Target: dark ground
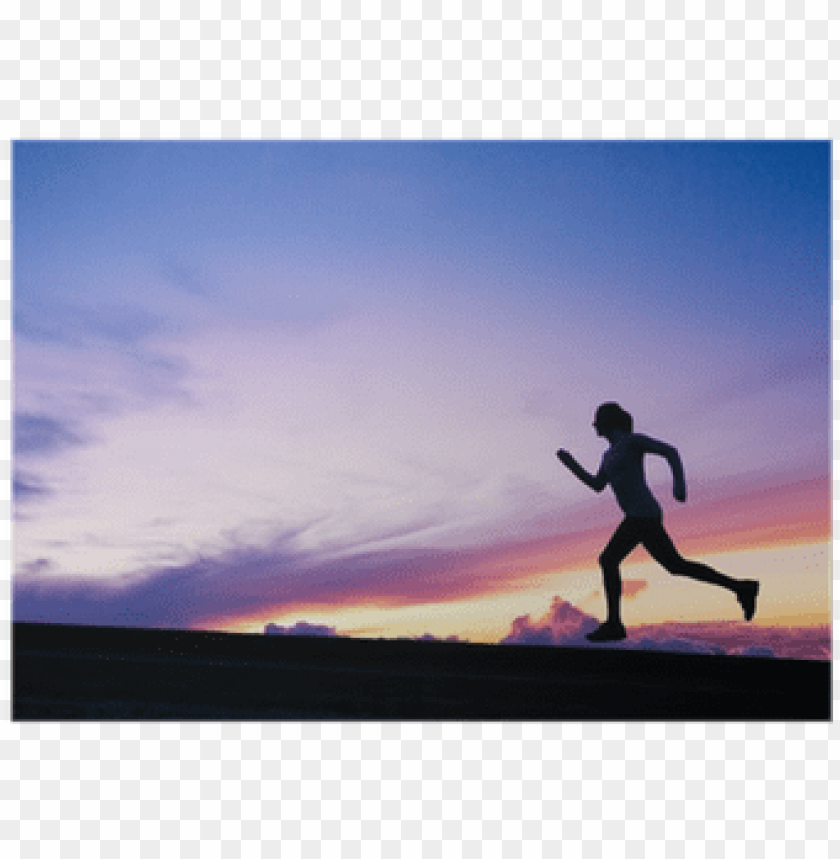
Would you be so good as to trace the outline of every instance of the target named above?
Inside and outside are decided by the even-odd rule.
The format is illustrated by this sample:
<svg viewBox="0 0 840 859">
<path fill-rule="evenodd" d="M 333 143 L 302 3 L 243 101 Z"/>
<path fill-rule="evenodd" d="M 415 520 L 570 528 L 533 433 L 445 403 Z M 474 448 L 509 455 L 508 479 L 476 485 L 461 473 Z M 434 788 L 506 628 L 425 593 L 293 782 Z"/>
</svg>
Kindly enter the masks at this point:
<svg viewBox="0 0 840 859">
<path fill-rule="evenodd" d="M 831 662 L 612 650 L 601 646 L 573 648 L 293 637 L 13 623 L 13 720 L 28 720 L 209 720 L 375 720 L 482 720 L 622 720 L 831 720 Z"/>
</svg>

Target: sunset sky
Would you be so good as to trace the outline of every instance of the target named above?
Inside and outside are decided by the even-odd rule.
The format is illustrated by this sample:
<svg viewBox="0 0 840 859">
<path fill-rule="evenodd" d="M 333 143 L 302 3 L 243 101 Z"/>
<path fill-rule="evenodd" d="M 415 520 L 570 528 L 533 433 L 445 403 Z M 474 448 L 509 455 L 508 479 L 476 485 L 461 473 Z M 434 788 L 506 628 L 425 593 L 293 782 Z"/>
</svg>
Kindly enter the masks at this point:
<svg viewBox="0 0 840 859">
<path fill-rule="evenodd" d="M 363 636 L 458 636 L 474 641 L 500 641 L 520 615 L 546 616 L 555 597 L 601 619 L 605 613 L 597 556 L 622 517 L 610 491 L 595 495 L 560 465 L 554 451 L 566 447 L 593 472 L 606 446 L 591 427 L 596 406 L 613 399 L 633 414 L 637 430 L 677 446 L 686 469 L 688 503 L 675 503 L 665 460 L 648 457 L 647 472 L 676 545 L 686 555 L 763 585 L 755 625 L 811 626 L 831 619 L 830 360 L 830 144 L 826 142 L 716 143 L 415 142 L 129 143 L 18 142 L 13 146 L 14 619 L 244 631 L 304 620 Z M 661 572 L 639 548 L 625 565 L 627 625 L 740 620 L 733 595 Z"/>
</svg>

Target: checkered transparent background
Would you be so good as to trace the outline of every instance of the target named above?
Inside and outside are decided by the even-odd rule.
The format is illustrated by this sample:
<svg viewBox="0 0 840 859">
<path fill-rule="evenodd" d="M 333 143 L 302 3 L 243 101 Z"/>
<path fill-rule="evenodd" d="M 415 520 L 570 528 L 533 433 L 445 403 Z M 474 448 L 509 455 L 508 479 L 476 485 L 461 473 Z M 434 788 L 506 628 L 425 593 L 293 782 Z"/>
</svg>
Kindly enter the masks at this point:
<svg viewBox="0 0 840 859">
<path fill-rule="evenodd" d="M 145 2 L 6 2 L 0 8 L 0 195 L 6 205 L 0 223 L 0 397 L 6 402 L 0 439 L 4 466 L 11 453 L 10 139 L 29 138 L 840 138 L 840 28 L 825 2 L 597 2 L 441 2 Z M 833 724 L 508 723 L 10 724 L 10 667 L 11 485 L 8 465 L 3 480 L 0 700 L 5 720 L 0 733 L 0 850 L 8 857 L 189 856 L 491 857 L 548 856 L 578 857 L 838 856 L 840 801 L 828 785 L 840 781 L 840 735 Z"/>
</svg>

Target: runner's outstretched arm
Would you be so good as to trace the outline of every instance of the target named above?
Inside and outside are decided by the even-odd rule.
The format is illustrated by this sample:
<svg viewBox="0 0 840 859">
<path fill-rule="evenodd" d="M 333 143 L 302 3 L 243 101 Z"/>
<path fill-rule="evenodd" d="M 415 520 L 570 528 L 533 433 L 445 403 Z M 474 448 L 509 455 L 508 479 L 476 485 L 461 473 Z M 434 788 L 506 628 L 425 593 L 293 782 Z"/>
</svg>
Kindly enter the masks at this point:
<svg viewBox="0 0 840 859">
<path fill-rule="evenodd" d="M 597 492 L 601 492 L 605 487 L 607 483 L 606 477 L 600 470 L 596 475 L 592 475 L 583 468 L 568 451 L 562 449 L 557 451 L 557 456 L 563 464 L 585 484 Z"/>
</svg>

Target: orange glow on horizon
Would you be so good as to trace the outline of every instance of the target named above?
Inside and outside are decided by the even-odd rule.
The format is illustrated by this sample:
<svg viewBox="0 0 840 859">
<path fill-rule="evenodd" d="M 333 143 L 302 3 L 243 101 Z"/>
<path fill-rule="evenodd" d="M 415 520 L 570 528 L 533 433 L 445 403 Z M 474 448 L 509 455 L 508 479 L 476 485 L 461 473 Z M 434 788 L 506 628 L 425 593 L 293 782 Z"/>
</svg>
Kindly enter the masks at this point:
<svg viewBox="0 0 840 859">
<path fill-rule="evenodd" d="M 300 620 L 334 627 L 339 634 L 392 638 L 430 633 L 442 637 L 453 635 L 475 642 L 496 642 L 507 634 L 514 618 L 525 613 L 537 618 L 545 612 L 554 597 L 560 596 L 595 617 L 602 617 L 604 600 L 598 569 L 555 570 L 521 579 L 491 593 L 434 602 L 401 603 L 361 602 L 339 604 L 324 602 L 269 608 L 246 617 L 211 619 L 194 627 L 205 629 L 222 629 L 233 632 L 261 632 L 269 622 L 289 627 Z M 759 612 L 751 626 L 766 628 L 815 628 L 831 624 L 830 579 L 831 544 L 823 543 L 788 547 L 781 552 L 774 547 L 699 558 L 737 578 L 756 575 L 762 583 Z M 625 569 L 625 579 L 648 584 L 623 600 L 627 625 L 687 622 L 742 624 L 738 608 L 728 592 L 670 576 L 648 558 Z M 812 557 L 810 564 L 800 562 L 800 557 Z"/>
<path fill-rule="evenodd" d="M 549 536 L 418 555 L 417 562 L 402 560 L 393 580 L 385 570 L 372 589 L 368 577 L 358 586 L 298 594 L 244 616 L 205 618 L 192 627 L 241 632 L 262 630 L 267 623 L 294 624 L 298 619 L 338 627 L 385 629 L 389 638 L 403 624 L 447 627 L 447 634 L 460 634 L 448 625 L 454 612 L 463 617 L 463 629 L 482 630 L 480 640 L 496 640 L 506 633 L 517 606 L 530 594 L 540 594 L 547 599 L 561 591 L 560 580 L 588 582 L 586 610 L 600 616 L 603 597 L 592 598 L 601 587 L 597 557 L 621 518 L 606 519 L 604 504 L 583 506 L 573 514 L 544 524 L 554 532 Z M 749 570 L 748 560 L 755 552 L 765 566 L 773 552 L 811 546 L 827 547 L 829 560 L 824 571 L 825 594 L 812 595 L 810 604 L 787 605 L 780 594 L 771 605 L 767 599 L 756 625 L 793 624 L 797 626 L 816 626 L 830 621 L 831 521 L 830 477 L 825 476 L 773 486 L 763 486 L 731 498 L 702 497 L 693 507 L 667 508 L 666 524 L 680 553 L 692 559 L 727 556 L 721 571 L 739 577 L 724 566 L 728 562 Z M 664 594 L 653 587 L 626 604 L 648 605 L 655 618 L 664 616 Z M 642 548 L 635 549 L 622 567 L 631 577 L 638 574 L 638 567 L 653 564 Z M 713 607 L 720 594 L 696 592 L 687 584 L 685 593 Z M 580 528 L 586 522 L 602 522 L 596 527 Z M 446 622 L 435 620 L 439 615 L 448 617 Z M 482 621 L 472 615 L 485 613 Z M 650 569 L 654 579 L 661 574 Z M 572 530 L 560 531 L 564 524 Z"/>
</svg>

